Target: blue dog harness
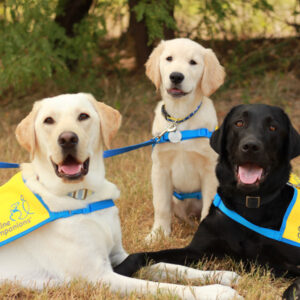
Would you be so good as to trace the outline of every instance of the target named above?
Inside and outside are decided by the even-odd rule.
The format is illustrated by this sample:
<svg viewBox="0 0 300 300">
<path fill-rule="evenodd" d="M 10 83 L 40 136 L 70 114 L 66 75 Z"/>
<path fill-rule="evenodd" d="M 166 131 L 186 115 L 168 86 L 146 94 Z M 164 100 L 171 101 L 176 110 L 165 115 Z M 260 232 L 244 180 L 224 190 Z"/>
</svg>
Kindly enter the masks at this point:
<svg viewBox="0 0 300 300">
<path fill-rule="evenodd" d="M 115 206 L 115 205 L 112 199 L 99 201 L 87 204 L 84 208 L 54 212 L 50 210 L 43 200 L 38 194 L 34 194 L 26 185 L 22 177 L 21 171 L 15 175 L 6 183 L 0 187 L 0 246 L 7 244 L 39 228 L 44 225 L 61 218 L 68 218 L 80 214 L 87 214 Z"/>
<path fill-rule="evenodd" d="M 300 247 L 300 194 L 298 189 L 293 186 L 294 191 L 294 195 L 290 204 L 285 214 L 279 231 L 266 228 L 258 226 L 250 222 L 234 211 L 227 208 L 218 194 L 214 197 L 213 205 L 218 208 L 227 216 L 234 221 L 255 232 L 261 235 L 274 240 L 288 244 L 293 246 Z"/>
<path fill-rule="evenodd" d="M 180 141 L 182 141 L 197 138 L 210 138 L 213 132 L 210 131 L 206 128 L 202 128 L 193 130 L 176 131 L 179 132 Z M 202 193 L 200 192 L 185 193 L 181 193 L 174 191 L 172 195 L 178 199 L 178 200 L 183 201 L 186 199 L 198 199 L 198 200 L 202 199 Z M 165 132 L 160 139 L 157 144 L 161 143 L 170 142 L 170 135 L 174 132 Z"/>
</svg>

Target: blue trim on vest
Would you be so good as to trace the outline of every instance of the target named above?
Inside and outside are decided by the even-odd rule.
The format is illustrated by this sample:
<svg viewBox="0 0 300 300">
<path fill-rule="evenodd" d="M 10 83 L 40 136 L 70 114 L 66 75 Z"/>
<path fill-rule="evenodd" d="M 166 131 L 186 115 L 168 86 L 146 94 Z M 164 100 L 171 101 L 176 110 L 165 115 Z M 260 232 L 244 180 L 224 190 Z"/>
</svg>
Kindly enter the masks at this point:
<svg viewBox="0 0 300 300">
<path fill-rule="evenodd" d="M 198 199 L 198 200 L 202 199 L 202 194 L 201 192 L 187 193 L 178 193 L 174 191 L 173 194 L 174 198 L 175 197 L 179 200 L 183 201 L 183 200 L 191 198 L 192 199 Z"/>
<path fill-rule="evenodd" d="M 28 229 L 23 232 L 16 235 L 2 242 L 0 242 L 0 247 L 13 241 L 24 236 L 41 227 L 44 225 L 49 223 L 58 219 L 71 217 L 75 215 L 82 214 L 87 214 L 115 206 L 115 205 L 112 199 L 104 200 L 91 203 L 89 203 L 86 207 L 78 209 L 72 210 L 68 210 L 57 212 L 52 212 L 43 200 L 41 196 L 37 194 L 34 193 L 37 199 L 38 199 L 48 212 L 50 217 L 49 218 L 34 226 Z"/>
<path fill-rule="evenodd" d="M 300 243 L 283 238 L 282 236 L 285 230 L 287 220 L 292 209 L 296 202 L 298 194 L 298 190 L 293 186 L 294 191 L 294 195 L 290 204 L 284 216 L 283 221 L 281 227 L 279 231 L 258 226 L 250 222 L 244 218 L 234 211 L 227 208 L 218 194 L 214 197 L 213 205 L 218 208 L 227 216 L 234 221 L 255 232 L 268 238 L 273 239 L 279 242 L 283 242 L 295 246 L 300 247 Z"/>
</svg>

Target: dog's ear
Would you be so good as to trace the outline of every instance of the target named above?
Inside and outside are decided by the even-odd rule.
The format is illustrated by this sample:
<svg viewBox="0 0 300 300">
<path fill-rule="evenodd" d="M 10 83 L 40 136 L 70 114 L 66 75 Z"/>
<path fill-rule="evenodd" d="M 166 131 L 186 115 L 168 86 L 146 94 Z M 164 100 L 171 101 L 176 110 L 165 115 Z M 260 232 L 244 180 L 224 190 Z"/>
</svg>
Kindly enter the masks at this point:
<svg viewBox="0 0 300 300">
<path fill-rule="evenodd" d="M 292 159 L 300 155 L 300 135 L 292 125 L 290 122 L 289 139 L 289 153 L 290 159 Z"/>
<path fill-rule="evenodd" d="M 153 82 L 157 90 L 159 88 L 161 84 L 161 77 L 159 63 L 160 58 L 161 54 L 163 51 L 165 46 L 165 42 L 161 41 L 159 45 L 153 50 L 148 59 L 145 65 L 146 69 L 146 74 L 149 79 Z"/>
<path fill-rule="evenodd" d="M 110 148 L 111 142 L 120 127 L 122 118 L 121 114 L 117 110 L 106 104 L 102 102 L 98 102 L 92 95 L 88 94 L 87 95 L 88 97 L 97 111 L 100 117 L 100 124 L 101 134 L 103 138 L 104 143 L 107 148 Z"/>
<path fill-rule="evenodd" d="M 224 82 L 225 76 L 225 72 L 223 67 L 222 67 L 215 54 L 211 49 L 205 49 L 204 55 L 203 60 L 204 58 L 204 69 L 202 78 L 199 83 L 199 86 L 204 96 L 209 96 L 215 92 Z"/>
<path fill-rule="evenodd" d="M 227 126 L 228 121 L 236 110 L 237 109 L 243 105 L 239 105 L 234 107 L 233 107 L 226 116 L 223 121 L 223 122 L 219 128 L 215 131 L 213 133 L 210 139 L 210 145 L 215 152 L 219 154 L 223 151 L 224 147 L 226 147 L 226 135 L 225 131 Z"/>
<path fill-rule="evenodd" d="M 33 157 L 35 151 L 36 145 L 36 136 L 34 126 L 35 121 L 36 117 L 40 104 L 40 102 L 39 101 L 34 104 L 32 111 L 18 124 L 18 125 L 15 132 L 17 140 L 21 146 L 27 150 L 30 154 L 31 158 Z"/>
<path fill-rule="evenodd" d="M 220 154 L 222 146 L 222 142 L 224 123 L 218 129 L 214 131 L 210 139 L 210 145 L 215 152 L 219 154 Z"/>
</svg>

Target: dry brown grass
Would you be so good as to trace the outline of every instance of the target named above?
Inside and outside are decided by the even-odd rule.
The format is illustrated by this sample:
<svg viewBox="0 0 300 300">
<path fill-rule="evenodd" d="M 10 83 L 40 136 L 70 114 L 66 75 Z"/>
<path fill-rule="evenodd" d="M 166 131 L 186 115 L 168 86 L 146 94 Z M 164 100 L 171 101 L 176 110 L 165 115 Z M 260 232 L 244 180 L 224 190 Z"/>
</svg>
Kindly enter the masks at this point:
<svg viewBox="0 0 300 300">
<path fill-rule="evenodd" d="M 151 246 L 147 246 L 144 241 L 144 237 L 150 230 L 153 219 L 152 196 L 150 178 L 151 160 L 150 156 L 151 148 L 149 147 L 116 157 L 106 159 L 107 177 L 121 189 L 121 198 L 115 203 L 119 208 L 123 234 L 123 243 L 126 250 L 130 253 L 140 251 L 156 250 L 184 246 L 188 244 L 196 230 L 174 218 L 172 236 L 161 240 Z M 119 108 L 123 116 L 123 124 L 113 146 L 118 147 L 132 144 L 150 139 L 151 125 L 155 103 L 159 99 L 150 83 L 142 78 L 134 78 L 122 83 L 108 80 L 101 83 L 105 93 L 104 101 Z M 232 105 L 243 102 L 261 102 L 282 105 L 291 117 L 296 128 L 300 130 L 300 94 L 299 81 L 291 75 L 287 75 L 280 79 L 269 74 L 264 80 L 259 80 L 247 89 L 239 89 L 222 91 L 213 96 L 220 122 Z M 0 161 L 23 162 L 28 160 L 28 154 L 18 146 L 14 136 L 14 130 L 17 124 L 26 114 L 30 109 L 32 102 L 41 98 L 55 95 L 64 92 L 50 85 L 48 89 L 42 91 L 36 90 L 31 95 L 18 99 L 4 99 L 0 104 Z M 268 270 L 253 266 L 252 272 L 246 273 L 243 269 L 243 265 L 235 263 L 228 259 L 220 261 L 202 261 L 197 266 L 202 269 L 227 269 L 234 270 L 243 276 L 236 288 L 247 300 L 263 300 L 278 299 L 290 281 L 282 278 L 274 279 Z M 68 286 L 52 289 L 46 289 L 39 292 L 25 289 L 15 284 L 6 284 L 1 286 L 0 293 L 0 299 L 124 299 L 119 294 L 112 294 L 106 287 L 93 286 L 83 280 L 77 280 Z M 155 296 L 131 294 L 126 299 L 176 299 L 171 295 L 163 295 L 159 294 Z M 1 170 L 0 175 L 0 183 L 3 183 L 14 174 L 15 170 Z M 294 170 L 300 175 L 300 158 L 293 162 Z M 138 276 L 147 279 L 152 277 L 143 270 Z M 192 284 L 183 280 L 181 282 L 187 284 Z"/>
</svg>

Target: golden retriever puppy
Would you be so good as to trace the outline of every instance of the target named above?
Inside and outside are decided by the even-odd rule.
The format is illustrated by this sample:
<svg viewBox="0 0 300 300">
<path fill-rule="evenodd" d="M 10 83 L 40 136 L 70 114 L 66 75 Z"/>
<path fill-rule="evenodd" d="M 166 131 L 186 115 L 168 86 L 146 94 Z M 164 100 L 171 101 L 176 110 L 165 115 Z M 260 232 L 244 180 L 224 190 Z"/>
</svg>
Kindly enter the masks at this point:
<svg viewBox="0 0 300 300">
<path fill-rule="evenodd" d="M 76 278 L 83 278 L 93 283 L 104 283 L 109 285 L 112 290 L 125 294 L 133 291 L 157 293 L 158 288 L 175 294 L 186 299 L 231 299 L 236 293 L 233 289 L 219 284 L 200 287 L 187 287 L 173 284 L 152 282 L 128 277 L 114 272 L 114 268 L 124 261 L 128 255 L 123 248 L 118 210 L 113 201 L 119 197 L 119 190 L 114 184 L 105 179 L 103 152 L 104 145 L 109 146 L 121 123 L 121 116 L 118 111 L 94 99 L 90 94 L 66 94 L 36 102 L 31 112 L 18 126 L 16 132 L 18 141 L 31 155 L 31 162 L 22 165 L 22 170 L 0 189 L 1 210 L 10 201 L 9 197 L 2 197 L 5 192 L 15 196 L 10 212 L 8 205 L 7 218 L 1 218 L 0 239 L 0 281 L 19 281 L 22 286 L 40 288 L 67 283 Z M 237 274 L 230 272 L 206 272 L 174 265 L 162 264 L 157 266 L 159 272 L 185 275 L 189 278 L 203 278 L 214 275 L 223 284 L 230 284 L 231 279 L 237 278 Z M 13 233 L 21 230 L 17 235 Z"/>
<path fill-rule="evenodd" d="M 154 146 L 152 154 L 152 179 L 154 214 L 154 222 L 151 233 L 145 239 L 150 242 L 157 234 L 159 230 L 166 236 L 170 235 L 172 212 L 185 221 L 189 221 L 189 216 L 200 216 L 202 221 L 207 215 L 217 188 L 217 180 L 215 174 L 217 155 L 211 148 L 209 144 L 209 138 L 202 138 L 180 141 L 181 131 L 205 128 L 211 132 L 217 127 L 217 116 L 212 101 L 207 97 L 217 90 L 224 80 L 225 73 L 217 58 L 211 49 L 206 49 L 199 44 L 189 39 L 180 38 L 172 40 L 163 41 L 154 49 L 146 63 L 146 74 L 160 91 L 162 98 L 156 108 L 152 131 L 154 137 L 171 127 L 174 131 L 172 141 Z M 192 199 L 179 200 L 173 196 L 173 192 L 182 193 L 191 193 L 201 191 L 202 195 L 202 200 Z"/>
</svg>

